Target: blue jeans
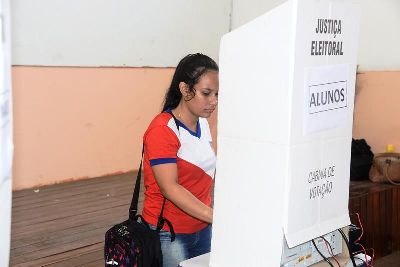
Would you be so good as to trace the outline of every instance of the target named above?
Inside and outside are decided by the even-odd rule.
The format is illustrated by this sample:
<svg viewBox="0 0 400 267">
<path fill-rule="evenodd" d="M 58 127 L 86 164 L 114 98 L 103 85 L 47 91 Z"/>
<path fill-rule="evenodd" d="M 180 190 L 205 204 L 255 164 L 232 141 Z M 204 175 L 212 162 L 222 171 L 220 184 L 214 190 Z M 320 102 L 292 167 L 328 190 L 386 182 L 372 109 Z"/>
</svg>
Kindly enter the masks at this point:
<svg viewBox="0 0 400 267">
<path fill-rule="evenodd" d="M 201 255 L 210 252 L 211 244 L 212 227 L 213 226 L 209 225 L 201 230 L 197 232 L 190 234 L 176 234 L 176 238 L 174 242 L 171 242 L 171 233 L 166 231 L 160 230 L 160 237 L 161 247 L 163 255 L 163 267 L 177 267 L 181 261 Z"/>
</svg>

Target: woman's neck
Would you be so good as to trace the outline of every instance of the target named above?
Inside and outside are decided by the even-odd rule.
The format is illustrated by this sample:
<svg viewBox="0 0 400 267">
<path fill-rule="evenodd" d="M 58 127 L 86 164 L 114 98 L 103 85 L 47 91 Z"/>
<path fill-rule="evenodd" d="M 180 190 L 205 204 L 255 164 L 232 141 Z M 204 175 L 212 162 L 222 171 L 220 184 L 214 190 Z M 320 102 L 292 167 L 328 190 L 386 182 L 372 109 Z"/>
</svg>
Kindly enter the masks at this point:
<svg viewBox="0 0 400 267">
<path fill-rule="evenodd" d="M 199 118 L 191 113 L 184 105 L 180 104 L 173 110 L 172 111 L 176 118 L 180 121 L 187 127 L 194 132 L 196 132 L 197 124 Z"/>
</svg>

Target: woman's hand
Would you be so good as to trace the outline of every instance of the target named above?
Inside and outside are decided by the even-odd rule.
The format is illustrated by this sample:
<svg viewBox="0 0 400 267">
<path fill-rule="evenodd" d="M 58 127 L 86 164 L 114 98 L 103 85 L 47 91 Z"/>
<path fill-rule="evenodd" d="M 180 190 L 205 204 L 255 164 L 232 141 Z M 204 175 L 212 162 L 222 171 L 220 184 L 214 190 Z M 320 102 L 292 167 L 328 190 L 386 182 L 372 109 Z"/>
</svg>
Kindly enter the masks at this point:
<svg viewBox="0 0 400 267">
<path fill-rule="evenodd" d="M 209 207 L 198 199 L 190 192 L 178 183 L 178 172 L 176 163 L 166 163 L 152 166 L 153 173 L 157 183 L 163 196 L 173 203 L 178 207 L 191 216 L 208 223 L 212 223 L 213 217 L 213 209 Z"/>
</svg>

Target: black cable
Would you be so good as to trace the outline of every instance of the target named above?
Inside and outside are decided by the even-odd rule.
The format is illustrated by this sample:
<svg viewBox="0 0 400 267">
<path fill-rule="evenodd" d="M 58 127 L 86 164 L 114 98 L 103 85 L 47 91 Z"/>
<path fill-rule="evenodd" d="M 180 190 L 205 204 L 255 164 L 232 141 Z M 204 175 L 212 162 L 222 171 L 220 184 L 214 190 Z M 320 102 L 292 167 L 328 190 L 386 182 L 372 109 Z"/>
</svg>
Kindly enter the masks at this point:
<svg viewBox="0 0 400 267">
<path fill-rule="evenodd" d="M 334 267 L 334 265 L 328 260 L 329 259 L 325 257 L 320 251 L 317 247 L 315 243 L 314 239 L 311 240 L 314 246 L 317 251 L 326 262 L 332 267 Z"/>
<path fill-rule="evenodd" d="M 328 244 L 330 249 L 332 253 L 333 256 L 334 254 L 334 252 L 330 243 L 331 242 L 328 242 L 324 236 L 320 236 L 320 238 L 321 238 Z"/>
<path fill-rule="evenodd" d="M 331 255 L 334 260 L 335 260 L 339 267 L 340 267 L 340 264 L 336 258 L 335 259 L 334 252 L 331 245 L 324 236 L 320 236 L 320 238 L 322 238 L 329 246 L 330 250 L 332 254 Z"/>
<path fill-rule="evenodd" d="M 356 265 L 354 257 L 351 251 L 350 250 L 349 242 L 347 238 L 342 229 L 338 229 L 338 230 L 342 236 L 345 241 L 346 244 L 348 249 L 351 261 L 352 261 L 353 267 L 357 267 L 357 265 Z"/>
</svg>

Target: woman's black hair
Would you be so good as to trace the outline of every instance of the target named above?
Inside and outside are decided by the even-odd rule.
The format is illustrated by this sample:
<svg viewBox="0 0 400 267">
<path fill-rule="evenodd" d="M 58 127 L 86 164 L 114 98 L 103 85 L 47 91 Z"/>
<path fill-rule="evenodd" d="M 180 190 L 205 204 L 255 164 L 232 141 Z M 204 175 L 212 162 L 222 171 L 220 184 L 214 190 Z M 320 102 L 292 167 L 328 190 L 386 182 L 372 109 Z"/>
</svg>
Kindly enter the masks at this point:
<svg viewBox="0 0 400 267">
<path fill-rule="evenodd" d="M 183 82 L 187 84 L 190 92 L 194 94 L 194 90 L 193 86 L 197 83 L 202 75 L 211 70 L 218 71 L 219 69 L 217 64 L 214 60 L 209 57 L 205 55 L 200 53 L 190 54 L 181 59 L 177 66 L 170 85 L 167 91 L 164 102 L 163 106 L 162 111 L 169 109 L 173 109 L 177 107 L 182 97 L 179 87 L 179 83 Z"/>
</svg>

